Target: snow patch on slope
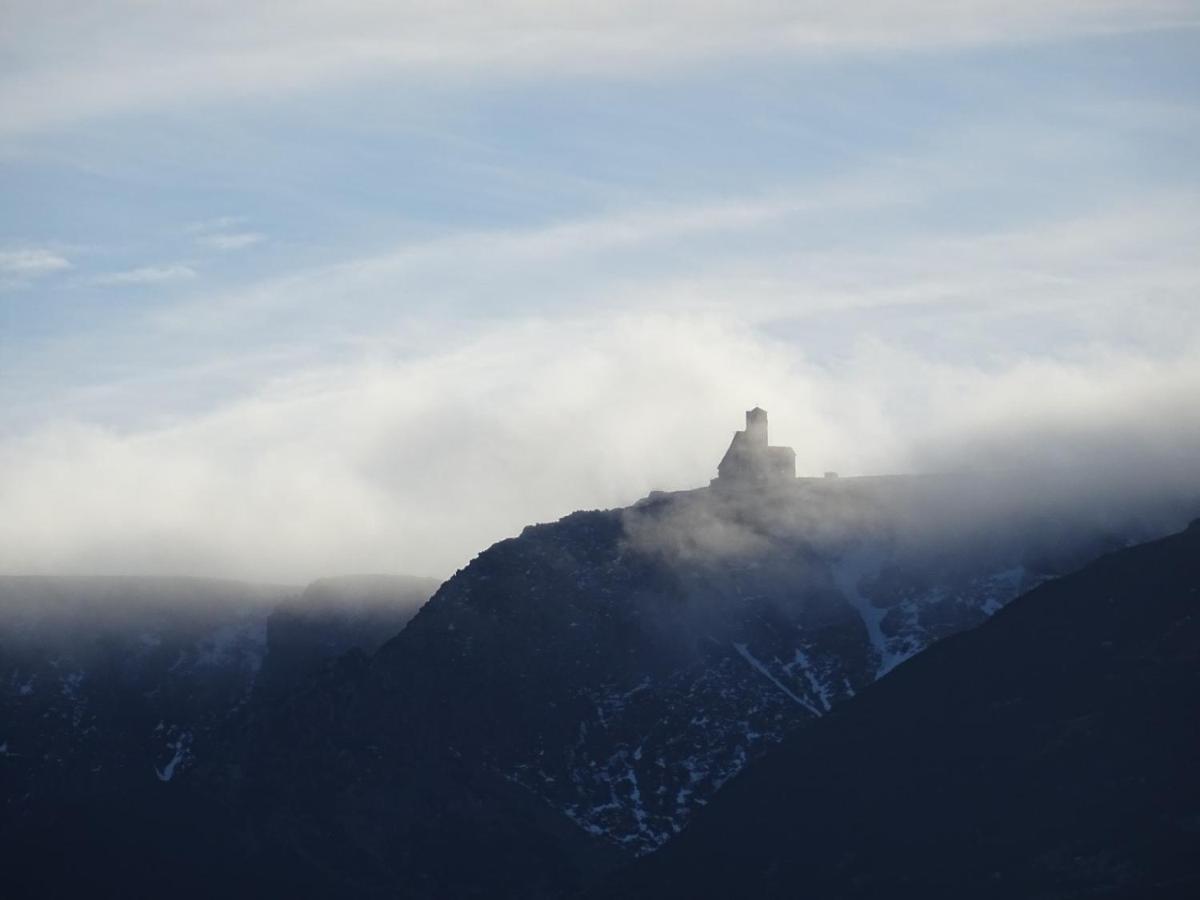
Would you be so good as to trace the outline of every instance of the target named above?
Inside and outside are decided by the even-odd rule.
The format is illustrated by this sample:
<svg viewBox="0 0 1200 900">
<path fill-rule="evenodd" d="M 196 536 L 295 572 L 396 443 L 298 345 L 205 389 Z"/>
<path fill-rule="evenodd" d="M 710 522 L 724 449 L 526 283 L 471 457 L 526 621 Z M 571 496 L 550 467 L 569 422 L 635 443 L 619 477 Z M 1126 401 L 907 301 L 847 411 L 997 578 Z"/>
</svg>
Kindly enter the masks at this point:
<svg viewBox="0 0 1200 900">
<path fill-rule="evenodd" d="M 828 687 L 818 678 L 811 660 L 807 653 L 800 648 L 795 648 L 793 661 L 784 666 L 784 670 L 790 675 L 794 675 L 794 670 L 798 669 L 805 676 L 813 696 L 817 697 L 826 713 L 832 706 L 832 699 Z"/>
<path fill-rule="evenodd" d="M 837 587 L 859 614 L 866 628 L 870 643 L 878 658 L 875 678 L 881 677 L 913 653 L 893 651 L 882 629 L 882 622 L 888 611 L 873 604 L 870 599 L 861 593 L 860 586 L 863 581 L 879 572 L 887 556 L 880 547 L 862 546 L 845 553 L 832 567 L 833 578 Z"/>
<path fill-rule="evenodd" d="M 746 643 L 733 643 L 734 648 L 749 664 L 795 702 L 819 717 L 823 713 L 810 703 L 797 695 L 775 677 L 766 666 L 751 653 Z"/>
<path fill-rule="evenodd" d="M 168 744 L 168 748 L 174 752 L 162 769 L 154 767 L 155 774 L 160 782 L 170 782 L 175 775 L 180 765 L 186 762 L 190 754 L 190 748 L 192 740 L 192 734 L 188 730 L 178 734 L 174 741 Z"/>
</svg>

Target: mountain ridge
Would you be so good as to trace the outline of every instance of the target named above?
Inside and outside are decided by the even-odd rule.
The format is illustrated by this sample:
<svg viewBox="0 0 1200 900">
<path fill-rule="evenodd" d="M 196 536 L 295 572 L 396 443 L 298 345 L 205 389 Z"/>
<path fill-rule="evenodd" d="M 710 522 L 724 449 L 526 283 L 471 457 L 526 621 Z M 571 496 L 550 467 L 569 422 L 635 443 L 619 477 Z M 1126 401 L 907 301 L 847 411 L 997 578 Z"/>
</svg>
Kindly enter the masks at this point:
<svg viewBox="0 0 1200 900">
<path fill-rule="evenodd" d="M 600 875 L 667 844 L 747 765 L 926 646 L 987 619 L 1025 588 L 1158 527 L 1171 516 L 1134 509 L 1108 516 L 1066 508 L 1046 492 L 989 507 L 998 485 L 963 477 L 810 479 L 734 490 L 713 487 L 651 496 L 627 508 L 577 512 L 492 545 L 447 580 L 401 629 L 380 645 L 331 654 L 322 649 L 326 625 L 288 612 L 287 645 L 319 651 L 269 685 L 265 677 L 210 737 L 181 749 L 178 734 L 125 798 L 131 826 L 96 843 L 83 828 L 79 846 L 102 882 L 155 886 L 155 854 L 189 876 L 172 891 L 201 897 L 215 888 L 205 871 L 264 890 L 311 896 L 446 896 L 561 897 L 594 884 Z M 154 836 L 183 817 L 212 866 Z M 155 849 L 144 861 L 129 862 L 129 844 L 142 839 Z M 106 809 L 102 798 L 81 820 L 101 829 Z"/>
<path fill-rule="evenodd" d="M 318 828 L 315 801 L 288 793 L 300 782 L 361 809 L 376 805 L 369 793 L 388 797 L 387 808 L 323 841 L 388 845 L 394 860 L 420 830 L 420 807 L 398 766 L 417 779 L 434 778 L 447 759 L 524 787 L 530 802 L 554 808 L 596 841 L 585 855 L 604 856 L 604 845 L 640 854 L 660 846 L 757 754 L 874 679 L 884 661 L 857 609 L 833 577 L 846 543 L 878 542 L 885 552 L 878 569 L 855 576 L 865 603 L 879 612 L 879 632 L 895 657 L 910 655 L 929 642 L 980 622 L 1019 592 L 1022 580 L 1011 577 L 1015 562 L 1034 580 L 1052 575 L 1037 559 L 1067 564 L 1093 555 L 1088 547 L 1120 546 L 1136 533 L 1065 517 L 1043 520 L 1044 508 L 1004 521 L 969 515 L 977 507 L 956 479 L 800 481 L 793 491 L 731 493 L 705 489 L 651 497 L 630 508 L 572 513 L 557 522 L 534 525 L 484 551 L 444 583 L 405 630 L 356 666 L 357 687 L 326 682 L 285 710 L 265 711 L 257 747 L 289 746 L 290 757 L 273 756 L 259 768 L 277 796 L 296 802 L 282 818 L 300 817 Z M 938 535 L 936 552 L 906 524 L 947 508 L 951 536 Z M 410 871 L 381 869 L 378 890 L 408 882 Z M 482 884 L 451 882 L 446 891 L 486 890 Z M 558 890 L 569 891 L 580 879 L 571 875 Z M 352 802 L 339 784 L 356 783 Z M 354 749 L 368 734 L 373 748 Z"/>
<path fill-rule="evenodd" d="M 1200 729 L 1187 711 L 1200 707 L 1200 520 L 1177 535 L 1104 555 L 1083 569 L 1037 587 L 978 628 L 941 641 L 783 744 L 732 782 L 678 839 L 593 893 L 591 897 L 726 897 L 731 890 L 768 898 L 794 896 L 799 887 L 819 895 L 846 897 L 983 897 L 1182 896 L 1199 884 L 1200 786 L 1193 765 Z"/>
</svg>

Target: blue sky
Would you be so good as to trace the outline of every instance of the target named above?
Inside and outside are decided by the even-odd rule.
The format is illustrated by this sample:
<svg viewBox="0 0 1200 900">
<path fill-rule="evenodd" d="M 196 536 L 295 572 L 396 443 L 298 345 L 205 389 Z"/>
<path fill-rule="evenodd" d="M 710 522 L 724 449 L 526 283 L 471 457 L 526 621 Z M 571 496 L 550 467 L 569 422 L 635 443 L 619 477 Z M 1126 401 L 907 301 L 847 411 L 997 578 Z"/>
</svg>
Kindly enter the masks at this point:
<svg viewBox="0 0 1200 900">
<path fill-rule="evenodd" d="M 187 571 L 291 579 L 362 568 L 442 574 L 526 522 L 634 499 L 647 490 L 704 483 L 745 407 L 769 407 L 776 438 L 796 445 L 801 470 L 884 471 L 941 464 L 962 442 L 1044 421 L 1091 422 L 1188 425 L 1187 397 L 1200 386 L 1200 4 L 1180 2 L 697 3 L 309 3 L 282 14 L 274 4 L 4 3 L 0 103 L 0 495 L 0 569 L 7 571 Z"/>
</svg>

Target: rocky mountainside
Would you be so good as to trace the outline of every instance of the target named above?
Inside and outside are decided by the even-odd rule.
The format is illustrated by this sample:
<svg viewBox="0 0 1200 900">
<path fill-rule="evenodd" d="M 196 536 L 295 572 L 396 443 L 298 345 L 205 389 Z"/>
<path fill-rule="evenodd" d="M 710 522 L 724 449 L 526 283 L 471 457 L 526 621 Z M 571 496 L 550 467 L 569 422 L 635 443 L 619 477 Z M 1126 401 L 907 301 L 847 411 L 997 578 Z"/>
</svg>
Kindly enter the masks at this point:
<svg viewBox="0 0 1200 900">
<path fill-rule="evenodd" d="M 74 784 L 91 776 L 106 783 L 123 776 L 168 781 L 188 766 L 197 740 L 248 700 L 266 651 L 266 623 L 272 607 L 295 593 L 291 589 L 195 579 L 142 578 L 9 578 L 0 579 L 0 744 L 5 747 L 6 770 L 23 769 L 31 780 L 29 802 L 39 803 L 39 782 Z M 22 795 L 5 797 L 9 815 L 26 803 Z M 130 774 L 118 777 L 113 767 Z"/>
<path fill-rule="evenodd" d="M 314 860 L 331 883 L 383 894 L 403 886 L 414 896 L 494 894 L 502 881 L 513 896 L 554 896 L 578 887 L 617 853 L 626 857 L 658 849 L 751 760 L 870 685 L 877 677 L 940 638 L 979 624 L 1023 590 L 1141 536 L 1150 526 L 1136 518 L 1067 514 L 1050 499 L 993 513 L 980 503 L 992 492 L 968 478 L 804 480 L 766 492 L 706 490 L 651 497 L 630 509 L 577 513 L 494 545 L 445 583 L 405 630 L 371 658 L 345 659 L 339 671 L 259 713 L 243 771 L 263 802 L 262 832 L 285 835 L 296 864 Z M 552 848 L 565 863 L 548 876 L 544 858 L 507 852 L 516 833 L 519 845 Z M 491 863 L 484 872 L 454 866 L 459 853 L 434 847 L 467 846 Z M 575 823 L 576 838 L 561 831 L 561 821 Z"/>
<path fill-rule="evenodd" d="M 593 894 L 597 897 L 704 897 L 977 898 L 1194 897 L 1200 889 L 1200 716 L 1200 525 L 1199 521 L 1179 535 L 1104 556 L 1084 569 L 1033 590 L 979 628 L 942 642 L 799 733 L 731 783 L 678 839 Z"/>
<path fill-rule="evenodd" d="M 979 624 L 1023 590 L 1132 538 L 1130 533 L 1081 528 L 1068 538 L 1033 512 L 1013 518 L 957 522 L 964 487 L 953 480 L 847 479 L 832 483 L 817 481 L 765 494 L 706 490 L 655 497 L 629 510 L 577 514 L 494 546 L 446 584 L 405 634 L 386 646 L 373 664 L 378 673 L 406 695 L 403 713 L 437 725 L 437 740 L 478 753 L 482 762 L 546 801 L 588 831 L 640 854 L 661 846 L 749 760 L 941 637 Z"/>
<path fill-rule="evenodd" d="M 184 578 L 76 578 L 0 577 L 0 781 L 4 814 L 0 837 L 11 842 L 15 832 L 46 837 L 78 823 L 81 808 L 123 808 L 134 802 L 152 802 L 164 785 L 186 779 L 198 761 L 226 756 L 256 698 L 283 683 L 298 684 L 329 660 L 355 648 L 371 652 L 405 625 L 437 584 L 424 579 L 332 579 L 315 583 L 300 595 L 292 588 Z"/>
<path fill-rule="evenodd" d="M 339 626 L 291 612 L 264 627 L 298 653 L 298 660 L 270 650 L 244 703 L 235 691 L 226 698 L 236 712 L 149 765 L 136 756 L 139 778 L 114 782 L 116 794 L 97 793 L 95 776 L 41 797 L 8 834 L 19 837 L 38 895 L 76 893 L 80 875 L 45 863 L 46 847 L 64 839 L 60 822 L 30 827 L 47 808 L 59 816 L 67 797 L 88 796 L 91 804 L 72 815 L 71 857 L 87 860 L 88 889 L 108 884 L 125 896 L 162 893 L 167 872 L 176 896 L 203 896 L 239 883 L 246 892 L 316 896 L 559 897 L 580 890 L 625 861 L 663 846 L 743 768 L 935 641 L 983 622 L 1023 590 L 1166 527 L 1178 509 L 1065 505 L 1049 490 L 1023 492 L 975 476 L 809 480 L 654 495 L 628 509 L 576 513 L 495 544 L 447 581 L 403 630 L 372 653 L 370 645 L 346 650 Z M 22 776 L 6 783 L 7 797 L 23 792 Z M 119 828 L 107 828 L 115 803 L 123 809 Z M 131 730 L 138 735 L 157 726 L 147 718 Z M 25 737 L 9 742 L 21 754 Z"/>
<path fill-rule="evenodd" d="M 255 682 L 256 698 L 262 700 L 282 695 L 319 671 L 324 664 L 351 650 L 372 654 L 385 642 L 403 629 L 419 608 L 437 589 L 439 582 L 433 579 L 405 576 L 360 575 L 325 578 L 311 583 L 299 597 L 277 605 L 265 621 L 266 654 Z"/>
</svg>

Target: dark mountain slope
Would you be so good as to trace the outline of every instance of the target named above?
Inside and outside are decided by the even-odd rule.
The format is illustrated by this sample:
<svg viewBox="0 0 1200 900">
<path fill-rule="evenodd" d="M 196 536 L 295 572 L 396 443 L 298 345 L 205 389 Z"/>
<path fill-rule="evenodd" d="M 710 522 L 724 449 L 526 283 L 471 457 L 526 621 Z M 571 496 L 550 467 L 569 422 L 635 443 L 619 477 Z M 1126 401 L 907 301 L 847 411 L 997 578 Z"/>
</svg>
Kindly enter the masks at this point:
<svg viewBox="0 0 1200 900">
<path fill-rule="evenodd" d="M 310 584 L 298 598 L 275 608 L 266 620 L 266 654 L 255 685 L 255 690 L 263 696 L 277 697 L 317 671 L 325 663 L 352 649 L 372 654 L 386 641 L 400 632 L 440 585 L 436 579 L 387 575 L 359 575 L 324 578 Z"/>
<path fill-rule="evenodd" d="M 792 739 L 728 785 L 680 837 L 612 882 L 596 897 L 1034 898 L 1197 896 L 1200 880 L 1200 522 L 1178 535 L 1104 556 L 1078 573 L 1047 583 L 1011 604 L 984 625 L 935 645 Z"/>
<path fill-rule="evenodd" d="M 372 651 L 401 629 L 437 586 L 430 580 L 382 576 L 329 579 L 314 583 L 298 599 L 294 588 L 184 578 L 0 577 L 0 854 L 5 862 L 0 894 L 7 896 L 75 896 L 84 888 L 104 896 L 204 895 L 233 871 L 249 887 L 257 876 L 237 835 L 239 818 L 229 812 L 225 787 L 235 777 L 239 751 L 254 710 L 288 692 L 348 650 Z M 272 886 L 288 886 L 289 868 L 280 864 L 271 875 Z M 309 872 L 294 887 L 307 888 L 314 882 Z"/>
<path fill-rule="evenodd" d="M 1026 586 L 1139 534 L 1136 521 L 1065 516 L 1051 504 L 993 513 L 974 495 L 981 482 L 966 478 L 886 478 L 804 482 L 766 493 L 730 494 L 708 490 L 655 496 L 629 509 L 578 513 L 499 542 L 446 582 L 403 632 L 367 660 L 337 667 L 279 703 L 258 710 L 238 789 L 253 798 L 252 832 L 265 843 L 285 835 L 299 866 L 313 859 L 348 891 L 434 895 L 544 896 L 582 884 L 618 850 L 635 855 L 662 845 L 744 765 L 936 639 L 980 623 Z M 487 874 L 459 865 L 457 845 L 495 862 Z M 561 848 L 557 869 L 543 856 L 509 852 L 515 832 L 517 847 Z"/>
<path fill-rule="evenodd" d="M 764 490 L 703 490 L 653 496 L 627 509 L 577 513 L 496 544 L 447 581 L 403 630 L 371 656 L 357 649 L 330 660 L 326 638 L 346 634 L 334 621 L 293 617 L 265 630 L 266 657 L 233 711 L 152 766 L 136 755 L 128 779 L 97 775 L 22 799 L 25 767 L 53 772 L 55 763 L 23 761 L 2 770 L 24 815 L 3 825 L 11 846 L 25 847 L 8 879 L 32 878 L 33 895 L 157 896 L 170 873 L 174 896 L 214 894 L 373 897 L 559 897 L 594 882 L 600 873 L 665 843 L 745 765 L 931 643 L 983 621 L 1023 589 L 1164 526 L 1178 511 L 1129 506 L 1073 510 L 1044 489 L 1014 495 L 1008 481 L 958 476 L 801 480 Z M 286 674 L 272 683 L 273 637 L 290 634 L 298 659 L 277 658 Z M 108 731 L 141 739 L 149 725 L 113 717 Z M 27 709 L 22 669 L 4 701 Z M 22 754 L 39 732 L 33 720 L 12 745 Z M 70 851 L 59 843 L 69 817 Z M 76 740 L 70 718 L 61 732 Z"/>
</svg>

